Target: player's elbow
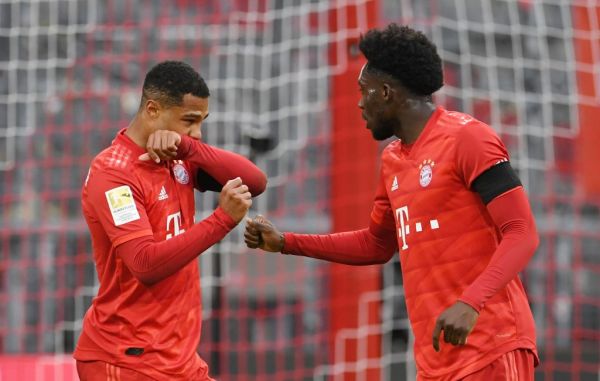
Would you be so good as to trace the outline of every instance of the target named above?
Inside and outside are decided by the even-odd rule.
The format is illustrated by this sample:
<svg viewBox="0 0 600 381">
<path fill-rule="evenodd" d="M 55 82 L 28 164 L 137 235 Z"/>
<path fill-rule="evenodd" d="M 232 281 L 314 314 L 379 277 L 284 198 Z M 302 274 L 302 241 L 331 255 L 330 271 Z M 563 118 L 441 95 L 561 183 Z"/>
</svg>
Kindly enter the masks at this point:
<svg viewBox="0 0 600 381">
<path fill-rule="evenodd" d="M 250 180 L 247 185 L 252 196 L 252 197 L 256 197 L 264 192 L 266 189 L 268 181 L 266 174 L 261 170 L 257 168 L 255 173 Z"/>
<path fill-rule="evenodd" d="M 519 232 L 520 237 L 514 237 L 522 242 L 527 255 L 530 259 L 533 256 L 540 243 L 539 237 L 534 219 L 531 217 L 522 221 L 522 230 L 518 228 L 514 229 L 514 233 L 518 234 Z"/>
<path fill-rule="evenodd" d="M 539 245 L 540 241 L 539 239 L 539 235 L 535 227 L 535 225 L 532 225 L 530 229 L 528 231 L 527 237 L 525 237 L 525 239 L 527 243 L 527 250 L 529 254 L 530 257 L 532 257 L 537 249 Z"/>
<path fill-rule="evenodd" d="M 365 248 L 376 254 L 371 257 L 375 263 L 372 264 L 383 264 L 388 262 L 394 255 L 396 251 L 397 245 L 393 231 L 390 231 L 382 229 L 377 225 L 371 224 L 366 232 L 366 244 Z"/>
<path fill-rule="evenodd" d="M 145 286 L 149 287 L 154 285 L 159 282 L 161 278 L 151 273 L 132 272 L 132 274 L 136 279 L 136 280 Z"/>
<path fill-rule="evenodd" d="M 375 258 L 375 264 L 384 264 L 388 262 L 394 255 L 395 253 L 395 249 L 393 248 L 386 248 L 385 250 L 381 250 Z"/>
<path fill-rule="evenodd" d="M 390 261 L 394 255 L 396 251 L 395 247 L 389 246 L 387 247 L 380 247 L 375 250 L 373 255 L 370 258 L 369 263 L 364 263 L 370 265 L 382 265 Z"/>
<path fill-rule="evenodd" d="M 126 242 L 116 247 L 116 254 L 123 262 L 126 268 L 135 279 L 146 286 L 150 286 L 160 281 L 160 273 L 157 269 L 157 266 L 152 264 L 152 258 L 157 258 L 157 246 L 152 236 L 146 236 Z"/>
</svg>

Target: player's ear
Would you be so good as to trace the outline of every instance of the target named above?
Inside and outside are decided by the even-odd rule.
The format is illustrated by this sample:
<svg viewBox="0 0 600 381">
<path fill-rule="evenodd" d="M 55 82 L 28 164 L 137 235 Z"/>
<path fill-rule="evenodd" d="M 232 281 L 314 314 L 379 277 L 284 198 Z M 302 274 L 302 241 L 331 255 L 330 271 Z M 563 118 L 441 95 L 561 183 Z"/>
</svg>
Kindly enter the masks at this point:
<svg viewBox="0 0 600 381">
<path fill-rule="evenodd" d="M 159 115 L 161 108 L 160 104 L 157 101 L 150 99 L 146 101 L 145 106 L 145 110 L 149 117 L 153 119 L 157 118 Z"/>
<path fill-rule="evenodd" d="M 391 85 L 387 83 L 383 83 L 383 89 L 382 94 L 384 101 L 391 101 L 398 95 L 395 90 Z"/>
</svg>

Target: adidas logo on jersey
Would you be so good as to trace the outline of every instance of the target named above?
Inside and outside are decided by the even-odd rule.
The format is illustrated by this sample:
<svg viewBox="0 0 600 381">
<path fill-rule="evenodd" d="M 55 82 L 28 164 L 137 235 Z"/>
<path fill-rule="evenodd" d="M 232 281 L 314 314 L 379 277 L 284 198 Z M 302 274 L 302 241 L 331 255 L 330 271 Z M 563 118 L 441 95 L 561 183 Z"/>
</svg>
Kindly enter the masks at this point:
<svg viewBox="0 0 600 381">
<path fill-rule="evenodd" d="M 391 187 L 391 191 L 394 191 L 398 189 L 398 181 L 396 176 L 395 176 Z"/>
<path fill-rule="evenodd" d="M 159 201 L 164 200 L 168 198 L 168 195 L 164 187 L 165 186 L 162 186 L 158 198 Z"/>
</svg>

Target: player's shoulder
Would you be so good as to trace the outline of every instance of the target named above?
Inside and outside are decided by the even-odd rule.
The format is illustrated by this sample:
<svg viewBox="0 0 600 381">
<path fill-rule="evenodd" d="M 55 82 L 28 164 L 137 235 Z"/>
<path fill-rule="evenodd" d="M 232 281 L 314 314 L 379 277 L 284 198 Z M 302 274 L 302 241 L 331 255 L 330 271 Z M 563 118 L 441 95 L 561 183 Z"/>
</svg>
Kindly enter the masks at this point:
<svg viewBox="0 0 600 381">
<path fill-rule="evenodd" d="M 92 160 L 90 167 L 90 176 L 109 179 L 114 178 L 126 179 L 132 181 L 137 177 L 134 175 L 138 170 L 135 161 L 137 159 L 131 149 L 122 144 L 114 143 L 102 151 Z"/>
<path fill-rule="evenodd" d="M 443 126 L 442 132 L 457 139 L 472 140 L 477 140 L 484 139 L 488 137 L 495 137 L 496 133 L 491 126 L 468 114 L 456 111 L 445 111 L 441 116 L 438 123 Z"/>
<path fill-rule="evenodd" d="M 108 147 L 97 155 L 94 160 L 99 169 L 128 172 L 135 170 L 135 161 L 138 159 L 130 148 L 123 144 L 118 143 L 114 143 Z"/>
<path fill-rule="evenodd" d="M 395 162 L 403 159 L 402 150 L 402 143 L 400 139 L 394 139 L 385 146 L 382 150 L 380 156 L 382 163 Z"/>
<path fill-rule="evenodd" d="M 456 111 L 446 111 L 440 116 L 439 123 L 443 125 L 446 131 L 453 134 L 460 134 L 469 131 L 480 131 L 492 128 L 489 125 L 468 114 Z"/>
</svg>

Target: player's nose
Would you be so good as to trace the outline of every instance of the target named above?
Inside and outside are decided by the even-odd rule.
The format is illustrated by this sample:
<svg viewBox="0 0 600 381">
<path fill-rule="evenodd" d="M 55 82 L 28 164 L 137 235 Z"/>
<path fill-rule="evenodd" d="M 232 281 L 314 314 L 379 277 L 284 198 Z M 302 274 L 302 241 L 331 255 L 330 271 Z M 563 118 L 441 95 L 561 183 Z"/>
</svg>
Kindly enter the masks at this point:
<svg viewBox="0 0 600 381">
<path fill-rule="evenodd" d="M 189 136 L 197 140 L 200 140 L 202 135 L 201 130 L 201 126 L 200 124 L 198 125 L 193 127 L 190 131 Z"/>
</svg>

